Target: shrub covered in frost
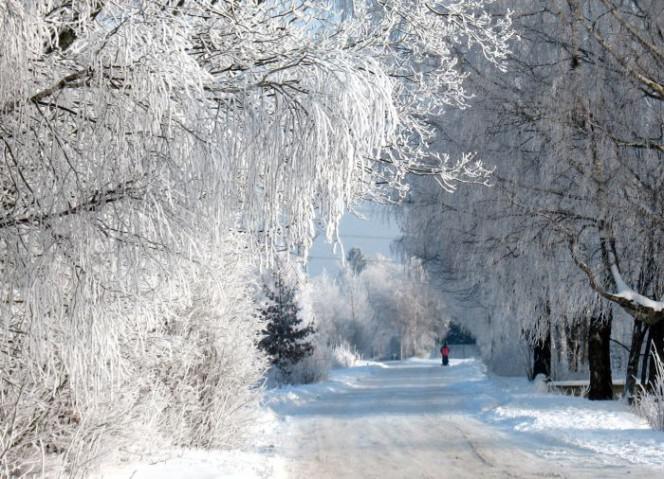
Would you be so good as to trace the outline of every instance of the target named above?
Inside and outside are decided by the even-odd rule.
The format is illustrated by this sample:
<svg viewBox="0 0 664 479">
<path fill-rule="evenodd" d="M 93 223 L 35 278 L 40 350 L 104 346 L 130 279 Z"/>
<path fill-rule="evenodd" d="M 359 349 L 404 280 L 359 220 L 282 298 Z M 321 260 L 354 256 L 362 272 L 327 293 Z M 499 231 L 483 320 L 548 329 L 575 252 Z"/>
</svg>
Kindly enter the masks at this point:
<svg viewBox="0 0 664 479">
<path fill-rule="evenodd" d="M 254 292 L 248 277 L 253 272 L 246 259 L 234 252 L 242 246 L 227 237 L 227 251 L 217 248 L 206 249 L 204 240 L 191 260 L 169 263 L 170 275 L 162 277 L 145 274 L 94 277 L 95 265 L 90 265 L 89 276 L 76 276 L 65 262 L 53 262 L 41 270 L 43 281 L 28 291 L 44 302 L 22 296 L 33 305 L 56 304 L 49 295 L 62 294 L 69 298 L 63 309 L 17 311 L 0 330 L 0 341 L 9 347 L 0 359 L 0 477 L 24 476 L 49 467 L 65 470 L 73 477 L 85 475 L 85 467 L 94 467 L 97 456 L 128 446 L 234 446 L 245 440 L 260 393 L 259 386 L 266 362 L 255 346 L 259 327 L 255 317 Z M 99 269 L 113 266 L 98 264 Z M 59 284 L 56 291 L 49 284 Z"/>
<path fill-rule="evenodd" d="M 330 369 L 351 367 L 358 363 L 360 357 L 355 349 L 346 343 L 331 347 L 323 344 L 321 335 L 315 338 L 313 352 L 288 368 L 285 374 L 282 372 L 273 373 L 271 380 L 282 384 L 286 383 L 293 384 L 306 384 L 318 382 L 327 379 Z"/>
<path fill-rule="evenodd" d="M 296 363 L 291 366 L 288 370 L 287 375 L 283 378 L 283 382 L 295 384 L 309 384 L 325 380 L 331 367 L 332 362 L 330 353 L 328 349 L 324 347 L 314 347 L 313 352 Z"/>
<path fill-rule="evenodd" d="M 641 416 L 643 416 L 654 429 L 664 431 L 664 360 L 655 353 L 654 362 L 656 369 L 656 378 L 649 388 L 642 386 L 640 397 L 637 404 L 637 409 Z"/>
<path fill-rule="evenodd" d="M 342 342 L 332 348 L 332 368 L 345 368 L 354 366 L 360 360 L 360 356 L 355 348 L 351 346 L 346 342 Z"/>
</svg>

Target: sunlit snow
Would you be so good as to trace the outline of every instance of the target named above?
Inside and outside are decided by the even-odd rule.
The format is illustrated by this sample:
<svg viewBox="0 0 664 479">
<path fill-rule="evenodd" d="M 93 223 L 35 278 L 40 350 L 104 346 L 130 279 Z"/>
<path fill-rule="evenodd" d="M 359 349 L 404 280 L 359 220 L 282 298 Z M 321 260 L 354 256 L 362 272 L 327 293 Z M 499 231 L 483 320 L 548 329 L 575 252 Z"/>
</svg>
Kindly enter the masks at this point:
<svg viewBox="0 0 664 479">
<path fill-rule="evenodd" d="M 468 458 L 459 477 L 471 477 L 488 467 L 498 471 L 509 467 L 518 474 L 534 474 L 533 468 L 546 463 L 548 468 L 575 477 L 617 477 L 628 472 L 631 477 L 652 477 L 656 468 L 664 467 L 664 434 L 653 431 L 625 405 L 617 401 L 597 402 L 556 394 L 536 392 L 534 384 L 520 378 L 501 378 L 488 375 L 479 359 L 451 360 L 451 368 L 441 368 L 437 360 L 414 359 L 381 363 L 367 362 L 352 368 L 334 370 L 328 381 L 312 385 L 283 387 L 269 392 L 265 404 L 268 420 L 259 449 L 244 452 L 178 451 L 175 457 L 151 465 L 149 461 L 106 471 L 94 479 L 115 479 L 133 474 L 133 479 L 180 478 L 300 478 L 308 470 L 315 477 L 331 477 L 333 468 L 337 477 L 361 477 L 371 467 L 385 467 L 380 477 L 402 477 L 396 471 L 410 471 L 408 464 L 397 465 L 405 451 L 420 471 L 434 470 L 453 455 Z M 445 435 L 459 442 L 451 451 Z M 528 467 L 518 461 L 528 461 Z"/>
</svg>

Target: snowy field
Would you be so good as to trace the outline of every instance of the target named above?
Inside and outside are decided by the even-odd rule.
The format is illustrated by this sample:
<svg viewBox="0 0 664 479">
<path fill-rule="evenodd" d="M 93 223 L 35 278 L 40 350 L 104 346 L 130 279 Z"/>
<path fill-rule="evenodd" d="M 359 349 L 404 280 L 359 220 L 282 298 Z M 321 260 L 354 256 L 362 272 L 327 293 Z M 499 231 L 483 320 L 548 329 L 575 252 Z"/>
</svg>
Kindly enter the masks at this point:
<svg viewBox="0 0 664 479">
<path fill-rule="evenodd" d="M 499 378 L 487 376 L 482 363 L 472 360 L 452 360 L 450 368 L 441 368 L 437 361 L 423 360 L 366 364 L 362 366 L 334 371 L 328 381 L 314 385 L 291 387 L 270 391 L 266 399 L 266 417 L 260 444 L 255 450 L 227 452 L 173 451 L 171 456 L 108 468 L 98 474 L 96 479 L 257 478 L 363 477 L 570 477 L 658 477 L 664 469 L 664 433 L 653 431 L 626 406 L 618 402 L 592 402 L 579 398 L 537 392 L 535 386 L 520 378 Z"/>
</svg>

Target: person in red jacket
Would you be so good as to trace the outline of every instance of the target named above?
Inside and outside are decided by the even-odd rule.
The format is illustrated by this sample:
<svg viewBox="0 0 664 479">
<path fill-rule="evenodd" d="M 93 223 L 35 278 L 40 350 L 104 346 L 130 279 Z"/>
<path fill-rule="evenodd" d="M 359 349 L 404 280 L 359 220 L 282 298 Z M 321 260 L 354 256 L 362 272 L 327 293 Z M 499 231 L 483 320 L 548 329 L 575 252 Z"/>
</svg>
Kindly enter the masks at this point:
<svg viewBox="0 0 664 479">
<path fill-rule="evenodd" d="M 449 348 L 446 341 L 445 341 L 441 347 L 440 351 L 442 358 L 442 366 L 447 366 L 449 363 Z"/>
</svg>

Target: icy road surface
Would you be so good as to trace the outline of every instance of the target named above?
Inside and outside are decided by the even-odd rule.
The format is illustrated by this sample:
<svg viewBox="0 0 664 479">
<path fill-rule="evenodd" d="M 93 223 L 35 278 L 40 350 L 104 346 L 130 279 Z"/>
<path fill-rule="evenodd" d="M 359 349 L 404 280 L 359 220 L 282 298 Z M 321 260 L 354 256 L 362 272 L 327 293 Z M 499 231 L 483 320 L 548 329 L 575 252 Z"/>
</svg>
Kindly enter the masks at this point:
<svg viewBox="0 0 664 479">
<path fill-rule="evenodd" d="M 273 476 L 296 479 L 326 478 L 403 479 L 518 478 L 648 478 L 663 477 L 664 466 L 635 464 L 611 454 L 602 454 L 589 448 L 563 441 L 569 431 L 554 432 L 557 424 L 547 424 L 547 434 L 538 434 L 535 420 L 500 427 L 501 415 L 526 414 L 505 404 L 513 402 L 515 398 L 493 381 L 488 381 L 481 364 L 473 360 L 452 361 L 451 367 L 441 368 L 436 361 L 416 360 L 342 370 L 330 381 L 317 385 L 284 389 L 273 396 L 271 407 L 282 419 L 272 453 L 280 459 Z M 589 425 L 590 429 L 620 445 L 630 437 L 655 446 L 655 458 L 664 456 L 664 437 L 650 430 L 622 405 L 617 405 L 618 412 L 612 412 L 610 403 L 598 403 L 596 410 L 606 404 L 609 410 L 596 415 L 590 403 L 581 399 L 553 396 L 553 401 L 574 402 L 580 409 L 571 408 L 573 414 L 590 417 L 589 422 L 606 420 L 606 424 Z M 552 413 L 563 422 L 576 420 L 550 405 L 547 410 L 537 412 Z M 614 433 L 615 423 L 624 419 L 622 414 L 628 418 Z M 531 425 L 533 433 L 515 431 L 521 426 L 525 432 Z M 545 402 L 552 395 L 540 394 Z M 637 451 L 644 444 L 633 444 Z M 593 444 L 593 435 L 586 442 Z"/>
</svg>

